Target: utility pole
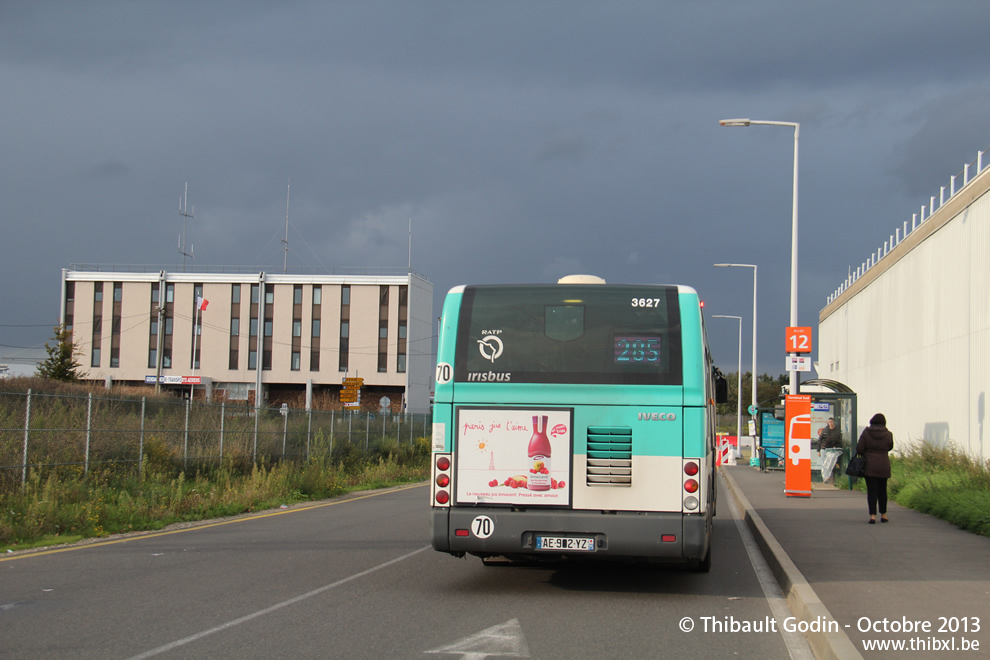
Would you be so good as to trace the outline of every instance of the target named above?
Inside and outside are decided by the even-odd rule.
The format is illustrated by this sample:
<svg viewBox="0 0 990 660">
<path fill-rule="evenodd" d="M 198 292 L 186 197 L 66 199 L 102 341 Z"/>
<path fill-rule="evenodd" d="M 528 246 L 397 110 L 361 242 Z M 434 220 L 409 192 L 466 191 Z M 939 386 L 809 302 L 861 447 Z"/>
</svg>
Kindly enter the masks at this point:
<svg viewBox="0 0 990 660">
<path fill-rule="evenodd" d="M 194 218 L 194 205 L 192 212 L 187 212 L 187 201 L 188 183 L 186 183 L 183 199 L 180 200 L 179 214 L 183 219 L 183 230 L 180 238 L 178 251 L 183 257 L 183 272 L 185 272 L 186 264 L 186 257 L 193 258 L 193 246 L 190 247 L 188 254 L 186 251 L 186 223 L 187 219 Z"/>
</svg>

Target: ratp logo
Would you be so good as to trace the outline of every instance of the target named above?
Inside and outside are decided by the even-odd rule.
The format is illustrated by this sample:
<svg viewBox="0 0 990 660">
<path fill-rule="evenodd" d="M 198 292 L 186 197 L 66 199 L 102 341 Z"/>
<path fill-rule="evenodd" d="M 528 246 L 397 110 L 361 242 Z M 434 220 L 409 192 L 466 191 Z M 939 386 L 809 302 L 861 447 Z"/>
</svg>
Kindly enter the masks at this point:
<svg viewBox="0 0 990 660">
<path fill-rule="evenodd" d="M 493 363 L 503 353 L 503 344 L 499 337 L 490 334 L 483 339 L 477 341 L 481 355 L 487 360 Z"/>
</svg>

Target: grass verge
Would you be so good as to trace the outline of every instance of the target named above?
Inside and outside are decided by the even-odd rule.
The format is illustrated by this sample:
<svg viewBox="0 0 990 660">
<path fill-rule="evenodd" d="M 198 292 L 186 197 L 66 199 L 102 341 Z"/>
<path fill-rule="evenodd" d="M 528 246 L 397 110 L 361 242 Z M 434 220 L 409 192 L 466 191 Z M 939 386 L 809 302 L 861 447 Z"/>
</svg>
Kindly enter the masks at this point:
<svg viewBox="0 0 990 660">
<path fill-rule="evenodd" d="M 970 532 L 990 537 L 990 462 L 979 463 L 954 446 L 937 448 L 926 444 L 919 444 L 897 455 L 891 455 L 891 477 L 888 483 L 888 497 L 902 506 L 937 517 Z M 841 488 L 848 488 L 849 477 L 842 475 L 836 484 Z M 856 479 L 853 487 L 865 493 L 865 480 Z"/>
<path fill-rule="evenodd" d="M 318 459 L 303 465 L 280 463 L 271 467 L 255 466 L 249 474 L 242 474 L 231 466 L 224 466 L 186 478 L 185 474 L 148 469 L 142 475 L 118 474 L 111 469 L 85 475 L 32 474 L 21 492 L 0 495 L 0 552 L 29 549 L 130 532 L 158 530 L 174 523 L 204 520 L 276 508 L 283 505 L 326 499 L 351 491 L 374 489 L 421 481 L 429 477 L 427 456 L 418 453 L 414 456 L 382 456 L 333 464 Z"/>
</svg>

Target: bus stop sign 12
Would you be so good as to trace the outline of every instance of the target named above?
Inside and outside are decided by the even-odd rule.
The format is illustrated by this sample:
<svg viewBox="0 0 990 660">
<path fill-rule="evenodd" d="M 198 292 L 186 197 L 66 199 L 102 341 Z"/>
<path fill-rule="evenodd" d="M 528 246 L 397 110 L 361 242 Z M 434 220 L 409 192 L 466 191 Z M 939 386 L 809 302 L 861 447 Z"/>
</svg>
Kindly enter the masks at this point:
<svg viewBox="0 0 990 660">
<path fill-rule="evenodd" d="M 811 327 L 786 327 L 786 353 L 808 353 L 812 352 L 812 338 Z"/>
</svg>

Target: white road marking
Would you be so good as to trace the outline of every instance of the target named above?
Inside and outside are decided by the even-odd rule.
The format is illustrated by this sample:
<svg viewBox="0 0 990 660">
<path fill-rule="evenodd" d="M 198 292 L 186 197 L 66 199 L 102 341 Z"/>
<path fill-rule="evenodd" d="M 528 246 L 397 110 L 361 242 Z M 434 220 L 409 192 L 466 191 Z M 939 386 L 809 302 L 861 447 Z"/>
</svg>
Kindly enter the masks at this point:
<svg viewBox="0 0 990 660">
<path fill-rule="evenodd" d="M 807 641 L 799 632 L 784 632 L 782 625 L 783 620 L 792 615 L 776 579 L 763 556 L 744 520 L 734 499 L 730 496 L 726 498 L 732 510 L 734 521 L 752 566 L 776 621 L 778 629 L 792 660 L 814 660 L 815 657 Z"/>
<path fill-rule="evenodd" d="M 184 638 L 134 656 L 132 660 L 151 657 L 190 643 L 216 633 L 233 627 L 310 598 L 359 578 L 383 569 L 403 561 L 431 548 L 431 546 L 425 546 L 414 551 L 355 574 L 274 605 L 203 631 L 194 635 Z"/>
<path fill-rule="evenodd" d="M 528 648 L 518 619 L 512 619 L 501 624 L 488 628 L 447 645 L 430 650 L 424 653 L 445 654 L 460 654 L 463 660 L 483 660 L 491 655 L 526 658 L 530 657 Z"/>
</svg>

